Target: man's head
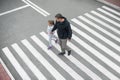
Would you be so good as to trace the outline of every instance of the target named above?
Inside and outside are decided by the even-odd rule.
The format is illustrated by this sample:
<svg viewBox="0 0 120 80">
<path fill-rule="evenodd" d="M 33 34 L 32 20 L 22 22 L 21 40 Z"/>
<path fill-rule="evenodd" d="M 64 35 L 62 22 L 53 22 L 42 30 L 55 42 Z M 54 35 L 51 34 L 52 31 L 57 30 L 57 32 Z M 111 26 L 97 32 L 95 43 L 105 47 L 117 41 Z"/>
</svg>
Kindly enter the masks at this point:
<svg viewBox="0 0 120 80">
<path fill-rule="evenodd" d="M 63 18 L 62 14 L 58 13 L 58 15 L 57 13 L 55 17 L 57 22 L 63 22 L 64 20 L 64 16 Z"/>
</svg>

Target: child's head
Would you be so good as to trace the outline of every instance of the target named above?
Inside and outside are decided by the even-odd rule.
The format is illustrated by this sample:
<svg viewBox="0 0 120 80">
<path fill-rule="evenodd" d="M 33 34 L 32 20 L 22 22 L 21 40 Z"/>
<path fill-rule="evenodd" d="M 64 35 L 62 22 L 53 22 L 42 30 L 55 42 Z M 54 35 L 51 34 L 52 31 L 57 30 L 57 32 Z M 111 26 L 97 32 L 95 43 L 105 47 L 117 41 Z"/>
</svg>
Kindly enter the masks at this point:
<svg viewBox="0 0 120 80">
<path fill-rule="evenodd" d="M 54 20 L 48 20 L 48 25 L 50 26 L 54 25 Z"/>
</svg>

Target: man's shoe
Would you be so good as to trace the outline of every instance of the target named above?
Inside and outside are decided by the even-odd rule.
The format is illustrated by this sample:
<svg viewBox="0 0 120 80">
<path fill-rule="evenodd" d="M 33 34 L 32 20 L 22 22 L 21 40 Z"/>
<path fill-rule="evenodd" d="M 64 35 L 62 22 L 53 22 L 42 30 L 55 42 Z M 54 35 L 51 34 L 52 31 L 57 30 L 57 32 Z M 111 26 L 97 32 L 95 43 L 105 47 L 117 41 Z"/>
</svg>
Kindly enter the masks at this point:
<svg viewBox="0 0 120 80">
<path fill-rule="evenodd" d="M 68 57 L 71 53 L 71 50 L 68 51 Z"/>
<path fill-rule="evenodd" d="M 59 53 L 59 55 L 64 55 L 65 53 L 66 52 L 63 52 Z"/>
</svg>

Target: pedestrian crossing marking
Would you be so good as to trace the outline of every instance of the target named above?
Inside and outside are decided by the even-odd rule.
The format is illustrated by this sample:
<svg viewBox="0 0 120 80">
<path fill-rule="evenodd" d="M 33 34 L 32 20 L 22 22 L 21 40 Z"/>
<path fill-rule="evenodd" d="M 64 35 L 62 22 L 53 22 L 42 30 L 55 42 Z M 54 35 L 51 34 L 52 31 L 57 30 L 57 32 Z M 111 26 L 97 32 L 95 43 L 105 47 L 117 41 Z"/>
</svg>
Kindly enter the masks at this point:
<svg viewBox="0 0 120 80">
<path fill-rule="evenodd" d="M 99 8 L 96 10 L 100 11 L 105 14 L 119 21 L 120 21 L 120 17 L 118 17 L 114 15 L 113 14 L 106 11 L 103 9 Z"/>
<path fill-rule="evenodd" d="M 100 39 L 105 42 L 112 47 L 120 52 L 120 46 L 119 46 L 113 42 L 103 36 L 92 29 L 78 20 L 77 19 L 73 19 L 73 21 L 88 31 Z M 82 18 L 83 20 L 83 17 L 81 16 L 79 16 L 80 20 Z M 92 23 L 91 24 L 94 26 Z"/>
<path fill-rule="evenodd" d="M 111 18 L 119 19 L 120 18 L 114 15 L 115 14 L 119 16 L 120 13 L 117 11 L 110 8 L 106 6 L 102 6 L 102 8 L 98 8 L 97 10 L 102 12 L 105 14 L 99 14 L 99 13 L 95 11 L 91 11 L 92 15 L 88 13 L 85 13 L 84 16 L 78 16 L 79 20 L 76 18 L 71 19 L 72 22 L 77 24 L 88 31 L 89 32 L 90 32 L 94 35 L 100 39 L 105 42 L 114 49 L 113 51 L 111 50 L 103 44 L 98 41 L 87 34 L 83 31 L 76 27 L 71 24 L 71 27 L 74 32 L 78 34 L 76 35 L 75 34 L 74 33 L 72 37 L 74 41 L 72 42 L 68 42 L 68 47 L 69 47 L 77 54 L 89 63 L 98 70 L 96 73 L 89 67 L 86 66 L 80 61 L 75 57 L 71 55 L 69 56 L 65 55 L 66 58 L 75 66 L 79 68 L 79 70 L 81 70 L 88 76 L 93 80 L 103 80 L 101 75 L 97 74 L 99 71 L 107 78 L 111 80 L 120 80 L 120 76 L 117 74 L 120 74 L 120 69 L 119 64 L 114 63 L 111 59 L 105 56 L 100 52 L 81 39 L 77 36 L 78 35 L 80 35 L 100 49 L 106 53 L 107 55 L 112 57 L 115 61 L 120 62 L 120 56 L 116 53 L 114 52 L 115 50 L 120 52 L 120 48 L 117 44 L 110 40 L 105 37 L 107 35 L 112 38 L 116 41 L 120 42 L 120 38 L 114 34 L 103 28 L 105 27 L 113 31 L 119 35 L 120 35 L 120 31 L 107 23 L 106 22 L 106 21 L 109 22 L 118 27 L 120 27 L 119 23 L 118 23 L 107 17 L 102 15 L 106 14 L 110 15 L 108 16 L 112 15 Z M 35 35 L 34 35 L 30 38 L 35 45 L 36 45 L 42 50 L 56 63 L 67 73 L 74 79 L 77 80 L 85 80 L 84 77 L 77 73 L 71 66 L 67 64 L 58 56 L 51 50 L 47 50 L 47 45 L 43 44 L 45 43 Z M 63 77 L 64 74 L 61 74 L 57 68 L 53 67 L 53 64 L 50 64 L 47 59 L 48 58 L 44 58 L 41 54 L 36 48 L 36 47 L 31 44 L 31 42 L 26 39 L 22 40 L 21 41 L 22 45 L 24 45 L 33 57 L 34 59 L 35 57 L 56 80 L 66 80 L 65 76 Z M 35 63 L 33 63 L 25 53 L 23 50 L 23 48 L 16 43 L 15 43 L 11 45 L 13 49 L 27 66 L 38 79 L 39 80 L 49 80 L 44 75 L 38 68 Z M 16 71 L 23 80 L 32 80 L 32 77 L 29 75 L 27 73 L 10 50 L 8 49 L 10 48 L 6 47 L 2 49 L 3 52 L 10 62 L 15 69 Z M 75 42 L 79 45 L 83 47 L 90 52 L 97 58 L 99 59 L 113 70 L 114 70 L 114 73 L 110 71 L 106 67 L 102 65 L 84 52 L 77 46 L 72 43 Z M 80 20 L 84 21 L 86 23 L 106 34 L 105 36 L 102 35 L 85 24 L 83 24 Z M 39 36 L 43 38 L 48 41 L 47 34 L 43 31 L 42 33 L 41 31 Z M 53 46 L 60 52 L 60 48 L 58 45 L 53 42 Z M 95 17 L 94 15 L 103 19 L 105 22 L 100 19 Z M 96 22 L 104 26 L 104 27 L 98 25 L 94 22 Z M 89 18 L 95 21 L 89 21 L 88 17 Z M 30 0 L 26 0 L 28 1 Z"/>
<path fill-rule="evenodd" d="M 83 80 L 84 80 L 80 75 L 75 72 L 72 68 L 67 65 L 64 61 L 54 54 L 54 52 L 50 50 L 47 50 L 47 46 L 41 41 L 40 42 L 40 38 L 39 40 L 35 35 L 30 38 L 41 48 L 52 58 L 55 62 L 61 64 L 58 66 L 60 66 L 67 72 L 76 80 L 80 80 L 78 79 Z"/>
<path fill-rule="evenodd" d="M 101 78 L 94 73 L 84 65 L 80 62 L 74 57 L 72 55 L 68 56 L 66 55 L 64 56 L 68 59 L 79 68 L 82 70 L 88 75 L 93 79 L 91 80 L 97 80 L 95 79 L 99 80 L 103 80 Z M 48 37 L 46 33 L 45 32 L 41 32 L 40 35 L 48 41 L 48 38 L 46 37 Z M 53 46 L 60 52 L 61 51 L 59 46 L 54 43 Z M 72 46 L 72 48 L 73 48 L 73 47 Z"/>
<path fill-rule="evenodd" d="M 106 6 L 102 6 L 102 8 L 103 8 L 111 12 L 112 12 L 117 15 L 120 16 L 120 12 L 117 11 L 113 9 Z"/>
<path fill-rule="evenodd" d="M 120 62 L 120 57 L 119 59 L 120 56 L 119 56 L 109 49 L 94 39 L 88 35 L 84 32 L 80 30 L 76 27 L 75 28 L 72 24 L 71 27 L 72 25 L 72 30 L 73 30 L 77 33 L 82 36 L 86 39 L 92 43 L 105 52 L 116 60 Z"/>
<path fill-rule="evenodd" d="M 11 63 L 19 74 L 23 80 L 31 80 L 31 78 L 29 76 L 18 62 L 17 59 L 16 59 L 8 48 L 9 47 L 6 47 L 2 49 L 2 50 Z"/>
<path fill-rule="evenodd" d="M 92 54 L 99 58 L 99 59 L 102 60 L 103 62 L 106 63 L 106 64 L 117 72 L 119 73 L 119 71 L 117 71 L 120 68 L 115 64 L 112 61 L 105 57 L 105 56 L 103 56 L 102 54 L 87 44 L 89 45 L 73 34 L 73 38 L 78 44 L 82 45 L 85 48 L 90 51 Z M 112 66 L 112 65 L 115 65 L 115 66 Z M 78 42 L 80 41 L 81 43 Z M 116 68 L 115 67 L 116 66 Z M 118 68 L 116 69 L 116 68 Z"/>
<path fill-rule="evenodd" d="M 109 72 L 107 69 L 105 69 L 104 67 L 100 65 L 95 61 L 94 60 L 85 54 L 84 52 L 81 51 L 79 51 L 79 54 L 81 54 L 84 53 L 84 55 L 86 55 L 86 56 L 81 56 L 84 57 L 85 59 L 89 59 L 87 61 L 92 64 L 93 66 L 95 66 L 96 68 L 99 69 L 100 71 L 102 71 L 103 74 L 106 75 L 107 77 L 113 76 L 113 77 L 111 77 L 111 80 L 112 78 L 115 77 L 116 80 L 118 80 L 119 79 Z M 82 31 L 80 31 L 78 33 L 82 34 L 80 32 Z M 73 28 L 73 25 L 72 25 L 72 28 Z M 89 37 L 85 35 L 84 36 Z M 79 44 L 82 44 L 82 43 L 79 43 Z M 74 50 L 77 51 L 77 49 Z M 74 39 L 75 41 L 76 39 Z M 96 55 L 96 54 L 93 54 Z M 93 63 L 95 63 L 93 64 Z M 104 71 L 106 71 L 104 72 Z M 75 27 L 74 28 L 75 28 Z M 89 39 L 90 39 L 90 38 Z M 75 46 L 74 46 L 75 47 Z M 87 46 L 88 47 L 88 46 Z M 88 48 L 87 48 L 88 49 Z M 106 73 L 107 72 L 107 73 Z"/>
<path fill-rule="evenodd" d="M 97 18 L 88 13 L 83 14 L 88 17 L 89 18 L 90 18 L 95 21 L 99 23 L 105 27 L 108 28 L 116 33 L 120 35 L 120 31 L 117 29 L 108 24 Z"/>
<path fill-rule="evenodd" d="M 42 63 L 42 66 L 43 64 L 45 68 L 54 76 L 56 80 L 66 80 L 54 67 L 50 64 L 49 63 L 41 54 L 41 53 L 38 52 L 26 39 L 21 41 L 26 48 L 31 52 L 34 57 L 35 55 L 35 57 L 38 61 Z"/>
<path fill-rule="evenodd" d="M 38 79 L 39 80 L 47 80 L 45 77 L 39 70 L 32 62 L 23 51 L 18 45 L 19 44 L 14 43 L 12 46 L 13 48 L 21 58 L 25 63 L 26 65 L 27 63 L 27 65 L 30 69 L 35 75 Z"/>
<path fill-rule="evenodd" d="M 84 21 L 91 25 L 92 26 L 106 34 L 115 40 L 119 42 L 120 42 L 120 38 L 113 34 L 105 30 L 101 27 L 91 21 L 86 18 L 82 16 L 79 17 L 79 18 Z"/>
<path fill-rule="evenodd" d="M 89 27 L 78 20 L 79 19 L 74 18 L 74 19 L 71 20 L 77 24 L 91 33 L 106 43 L 112 47 L 120 52 L 120 46 L 117 45 L 111 41 L 100 34 L 93 30 Z M 79 17 L 80 19 L 80 16 Z M 116 53 L 116 55 L 117 55 L 117 54 Z M 120 59 L 120 58 L 119 57 L 119 59 Z"/>
<path fill-rule="evenodd" d="M 106 17 L 95 11 L 91 11 L 91 13 L 107 21 L 111 23 L 120 28 L 120 24 L 112 20 L 111 19 Z"/>
</svg>

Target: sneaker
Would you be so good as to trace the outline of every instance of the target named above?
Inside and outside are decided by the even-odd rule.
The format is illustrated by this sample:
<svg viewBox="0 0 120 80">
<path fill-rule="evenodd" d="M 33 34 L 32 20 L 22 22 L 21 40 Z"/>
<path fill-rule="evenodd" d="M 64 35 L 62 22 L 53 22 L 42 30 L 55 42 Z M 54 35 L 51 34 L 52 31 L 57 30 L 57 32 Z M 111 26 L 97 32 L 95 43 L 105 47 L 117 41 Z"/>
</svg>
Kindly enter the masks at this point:
<svg viewBox="0 0 120 80">
<path fill-rule="evenodd" d="M 71 53 L 71 50 L 68 51 L 68 57 Z"/>
<path fill-rule="evenodd" d="M 66 52 L 63 52 L 59 53 L 59 55 L 64 55 L 65 53 Z"/>
<path fill-rule="evenodd" d="M 50 46 L 49 45 L 48 50 L 52 48 L 52 46 Z"/>
</svg>

